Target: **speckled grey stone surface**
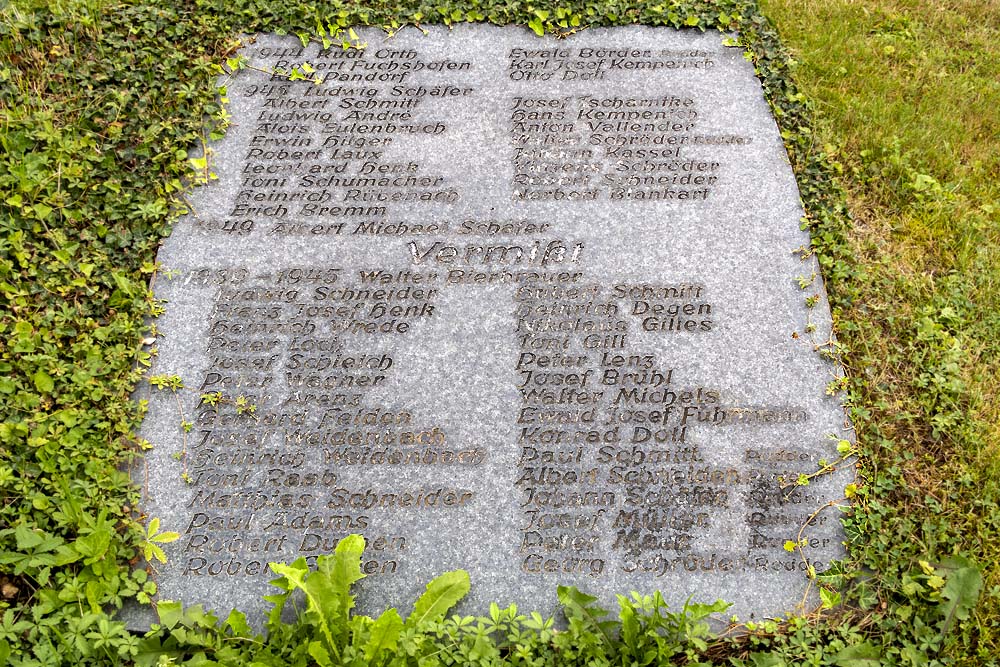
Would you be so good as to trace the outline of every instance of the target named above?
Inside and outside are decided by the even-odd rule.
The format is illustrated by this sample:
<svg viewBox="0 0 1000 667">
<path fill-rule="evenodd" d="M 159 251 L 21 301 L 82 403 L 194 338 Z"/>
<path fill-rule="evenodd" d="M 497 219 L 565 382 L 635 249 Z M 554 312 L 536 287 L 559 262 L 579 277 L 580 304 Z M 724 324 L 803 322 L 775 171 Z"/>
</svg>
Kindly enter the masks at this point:
<svg viewBox="0 0 1000 667">
<path fill-rule="evenodd" d="M 267 608 L 268 562 L 329 553 L 340 536 L 359 531 L 368 539 L 360 609 L 408 608 L 430 578 L 457 567 L 470 570 L 473 591 L 460 610 L 481 613 L 491 601 L 552 613 L 557 584 L 573 584 L 612 603 L 617 592 L 662 590 L 670 601 L 727 599 L 743 620 L 795 611 L 807 595 L 804 555 L 819 569 L 843 553 L 837 511 L 827 508 L 803 533 L 809 542 L 800 555 L 781 548 L 811 513 L 842 494 L 847 469 L 796 489 L 779 485 L 836 458 L 835 439 L 850 437 L 842 407 L 824 391 L 840 371 L 815 352 L 830 336 L 829 312 L 815 263 L 796 252 L 808 243 L 794 177 L 751 65 L 718 34 L 635 27 L 585 31 L 555 42 L 516 28 L 461 26 L 386 34 L 360 30 L 365 51 L 302 49 L 298 39 L 262 36 L 243 50 L 252 65 L 227 82 L 232 127 L 208 156 L 217 179 L 192 193 L 193 213 L 182 219 L 160 252 L 156 294 L 165 302 L 152 374 L 181 376 L 186 388 L 176 393 L 143 389 L 150 410 L 141 434 L 154 446 L 135 476 L 144 486 L 144 510 L 181 535 L 157 567 L 161 598 L 247 611 L 258 622 Z M 317 83 L 268 75 L 271 68 L 306 71 Z"/>
</svg>

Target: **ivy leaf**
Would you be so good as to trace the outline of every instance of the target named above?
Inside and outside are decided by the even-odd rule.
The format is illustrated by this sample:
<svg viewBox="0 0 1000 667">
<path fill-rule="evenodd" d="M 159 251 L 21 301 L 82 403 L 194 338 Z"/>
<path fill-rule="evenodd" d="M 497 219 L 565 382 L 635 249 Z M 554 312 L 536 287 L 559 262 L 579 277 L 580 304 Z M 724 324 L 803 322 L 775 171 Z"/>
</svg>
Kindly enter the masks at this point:
<svg viewBox="0 0 1000 667">
<path fill-rule="evenodd" d="M 253 637 L 254 633 L 248 624 L 244 613 L 234 609 L 230 611 L 223 627 L 229 628 L 235 637 Z"/>
<path fill-rule="evenodd" d="M 36 215 L 40 220 L 44 221 L 48 219 L 52 212 L 52 207 L 46 205 L 41 203 L 37 203 L 32 206 Z"/>
<path fill-rule="evenodd" d="M 826 588 L 820 587 L 819 590 L 823 609 L 830 609 L 840 604 L 841 600 L 841 595 L 839 592 L 830 590 Z"/>
<path fill-rule="evenodd" d="M 73 545 L 76 551 L 85 558 L 92 559 L 97 559 L 103 557 L 107 552 L 110 545 L 111 537 L 110 531 L 106 529 L 99 529 L 88 535 L 78 538 Z"/>
<path fill-rule="evenodd" d="M 759 652 L 750 654 L 750 659 L 754 667 L 786 667 L 786 663 L 782 657 L 773 653 L 762 653 Z"/>
<path fill-rule="evenodd" d="M 840 650 L 834 658 L 834 664 L 838 667 L 880 667 L 881 663 L 881 658 L 879 648 L 867 642 L 861 644 L 845 647 Z"/>
<path fill-rule="evenodd" d="M 536 17 L 528 21 L 528 26 L 536 35 L 540 37 L 544 36 L 545 29 L 542 20 Z"/>
<path fill-rule="evenodd" d="M 52 551 L 63 543 L 62 539 L 58 537 L 50 535 L 39 529 L 33 530 L 26 524 L 21 523 L 15 529 L 15 537 L 18 550 L 25 552 L 42 553 Z"/>
<path fill-rule="evenodd" d="M 180 620 L 183 614 L 182 606 L 181 602 L 175 601 L 161 601 L 156 604 L 156 610 L 160 620 L 160 624 L 169 629 L 174 628 Z"/>
<path fill-rule="evenodd" d="M 40 370 L 34 374 L 33 379 L 36 388 L 43 393 L 51 393 L 54 389 L 54 381 L 48 374 Z"/>
<path fill-rule="evenodd" d="M 172 638 L 168 639 L 165 646 L 160 637 L 156 635 L 146 637 L 139 642 L 138 649 L 134 656 L 135 664 L 140 667 L 154 667 L 165 658 L 173 659 L 168 663 L 183 657 L 183 652 L 176 648 L 177 642 Z"/>
</svg>

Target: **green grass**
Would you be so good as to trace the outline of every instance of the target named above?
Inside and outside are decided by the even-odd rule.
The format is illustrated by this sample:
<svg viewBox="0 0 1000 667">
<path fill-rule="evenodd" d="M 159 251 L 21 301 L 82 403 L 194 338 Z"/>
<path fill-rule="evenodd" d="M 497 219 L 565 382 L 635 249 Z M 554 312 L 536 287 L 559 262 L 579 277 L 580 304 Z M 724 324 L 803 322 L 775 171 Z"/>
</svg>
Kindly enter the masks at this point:
<svg viewBox="0 0 1000 667">
<path fill-rule="evenodd" d="M 1000 654 L 1000 391 L 1000 151 L 1000 9 L 996 2 L 852 0 L 767 0 L 764 7 L 799 62 L 793 69 L 753 3 L 735 0 L 565 2 L 547 13 L 528 3 L 486 1 L 329 3 L 324 10 L 304 0 L 194 0 L 184 3 L 33 0 L 0 11 L 0 417 L 0 664 L 155 664 L 161 654 L 180 665 L 306 664 L 318 621 L 315 616 L 257 638 L 233 618 L 224 632 L 202 614 L 170 607 L 170 624 L 144 638 L 129 633 L 109 615 L 127 599 L 147 600 L 154 589 L 145 572 L 131 568 L 154 526 L 137 509 L 137 494 L 120 468 L 144 447 L 133 435 L 144 408 L 127 400 L 148 359 L 146 319 L 160 308 L 147 289 L 157 245 L 180 210 L 188 150 L 209 138 L 219 116 L 211 68 L 235 47 L 234 34 L 264 29 L 312 33 L 319 18 L 337 25 L 478 21 L 530 23 L 538 31 L 635 22 L 741 29 L 789 146 L 830 295 L 849 378 L 847 392 L 863 455 L 856 508 L 845 520 L 851 555 L 825 582 L 842 585 L 844 605 L 824 615 L 761 624 L 740 637 L 707 641 L 696 616 L 645 610 L 626 641 L 610 640 L 579 593 L 567 592 L 571 632 L 555 634 L 535 620 L 499 610 L 473 623 L 438 622 L 413 630 L 380 656 L 395 663 L 566 664 L 678 659 L 695 665 L 996 665 Z M 358 617 L 343 635 L 370 642 L 375 626 Z M 985 589 L 969 615 L 980 586 L 970 558 L 985 572 Z"/>
<path fill-rule="evenodd" d="M 849 358 L 856 376 L 863 378 L 859 400 L 873 411 L 864 434 L 878 467 L 896 467 L 912 493 L 894 498 L 900 514 L 923 518 L 942 539 L 945 547 L 974 553 L 986 569 L 987 589 L 992 591 L 979 608 L 984 655 L 1000 655 L 1000 636 L 995 628 L 1000 617 L 1000 529 L 997 518 L 1000 490 L 1000 154 L 995 145 L 1000 132 L 1000 3 L 975 0 L 928 1 L 858 0 L 765 0 L 762 5 L 799 63 L 795 75 L 803 91 L 815 104 L 817 139 L 839 161 L 853 219 L 851 242 L 868 277 L 855 303 L 841 314 L 843 338 L 853 350 Z"/>
</svg>

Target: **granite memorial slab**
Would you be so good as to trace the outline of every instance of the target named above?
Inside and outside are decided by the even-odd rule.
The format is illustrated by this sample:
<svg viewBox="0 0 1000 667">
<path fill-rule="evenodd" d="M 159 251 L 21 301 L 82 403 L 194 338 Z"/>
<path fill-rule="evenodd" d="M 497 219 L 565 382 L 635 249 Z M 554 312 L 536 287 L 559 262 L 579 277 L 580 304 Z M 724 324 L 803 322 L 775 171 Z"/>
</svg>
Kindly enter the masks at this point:
<svg viewBox="0 0 1000 667">
<path fill-rule="evenodd" d="M 227 82 L 232 125 L 224 139 L 209 145 L 208 166 L 218 178 L 191 193 L 192 208 L 161 247 L 155 293 L 164 302 L 151 374 L 180 376 L 181 391 L 141 390 L 150 407 L 141 434 L 153 445 L 136 477 L 143 486 L 144 511 L 181 536 L 156 566 L 160 597 L 263 617 L 273 562 L 328 554 L 347 533 L 362 533 L 367 541 L 359 592 L 362 611 L 411 604 L 433 576 L 459 567 L 470 571 L 473 589 L 459 611 L 482 614 L 490 601 L 552 613 L 556 586 L 572 584 L 612 604 L 616 593 L 663 591 L 670 603 L 724 598 L 743 620 L 794 611 L 809 588 L 807 567 L 821 571 L 844 551 L 836 509 L 821 511 L 806 530 L 801 554 L 784 550 L 810 515 L 842 494 L 846 470 L 799 485 L 790 482 L 837 458 L 836 441 L 849 433 L 842 405 L 825 390 L 841 371 L 816 352 L 831 335 L 829 310 L 808 242 L 794 176 L 751 63 L 720 34 L 635 27 L 584 31 L 561 40 L 537 38 L 523 28 L 478 26 L 358 32 L 363 48 L 304 46 L 295 37 L 257 36 L 243 51 L 250 65 Z"/>
</svg>

